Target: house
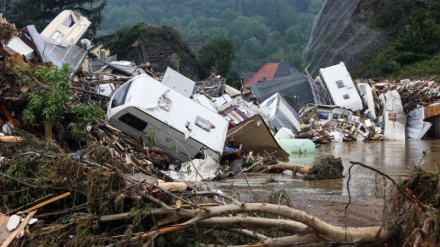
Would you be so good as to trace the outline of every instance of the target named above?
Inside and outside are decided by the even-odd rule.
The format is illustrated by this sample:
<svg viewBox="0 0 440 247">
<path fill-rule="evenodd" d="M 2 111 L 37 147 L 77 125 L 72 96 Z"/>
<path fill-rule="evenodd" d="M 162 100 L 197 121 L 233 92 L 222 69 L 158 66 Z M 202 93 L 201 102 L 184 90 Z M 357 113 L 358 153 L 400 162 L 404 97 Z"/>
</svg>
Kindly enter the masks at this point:
<svg viewBox="0 0 440 247">
<path fill-rule="evenodd" d="M 297 110 L 306 105 L 315 103 L 311 88 L 307 79 L 303 74 L 297 74 L 288 76 L 279 77 L 272 80 L 261 82 L 256 83 L 251 85 L 251 89 L 259 103 L 262 102 L 276 93 L 280 93 L 293 107 Z"/>
<path fill-rule="evenodd" d="M 253 75 L 250 79 L 243 82 L 243 87 L 250 87 L 250 85 L 260 82 L 265 81 L 271 80 L 275 78 L 293 75 L 297 74 L 297 73 L 296 69 L 292 68 L 290 64 L 291 63 L 283 62 L 276 62 L 274 63 L 265 63 L 256 74 Z"/>
<path fill-rule="evenodd" d="M 106 65 L 103 61 L 107 62 L 108 63 L 117 60 L 115 56 L 114 59 L 108 60 L 109 57 L 110 59 L 110 51 L 107 49 L 103 48 L 103 45 L 97 45 L 99 46 L 95 46 L 90 49 L 88 49 L 89 53 L 93 54 L 98 60 L 95 61 L 94 59 L 90 57 L 87 59 L 85 59 L 82 65 L 82 69 L 85 71 L 96 71 L 102 68 L 102 67 Z"/>
</svg>

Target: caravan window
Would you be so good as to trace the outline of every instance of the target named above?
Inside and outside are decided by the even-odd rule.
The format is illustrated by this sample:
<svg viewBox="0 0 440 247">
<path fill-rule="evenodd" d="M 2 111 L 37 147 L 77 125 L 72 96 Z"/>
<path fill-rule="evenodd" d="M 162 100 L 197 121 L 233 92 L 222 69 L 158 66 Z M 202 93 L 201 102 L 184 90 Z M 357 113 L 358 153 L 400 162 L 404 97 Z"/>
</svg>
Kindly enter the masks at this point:
<svg viewBox="0 0 440 247">
<path fill-rule="evenodd" d="M 111 105 L 112 108 L 122 105 L 125 103 L 126 96 L 131 84 L 131 81 L 124 84 L 120 87 L 118 89 L 115 93 L 112 100 Z"/>
<path fill-rule="evenodd" d="M 359 89 L 360 91 L 360 95 L 363 96 L 367 94 L 367 91 L 365 90 L 367 90 L 365 85 L 360 85 Z"/>
<path fill-rule="evenodd" d="M 148 125 L 147 122 L 146 122 L 135 116 L 129 113 L 127 113 L 118 118 L 120 121 L 140 131 L 143 131 L 146 127 Z"/>
<path fill-rule="evenodd" d="M 61 32 L 59 31 L 54 31 L 56 32 L 52 34 L 51 39 L 56 40 L 61 34 Z"/>
<path fill-rule="evenodd" d="M 322 119 L 327 120 L 329 115 L 329 113 L 322 112 L 318 112 L 319 119 Z"/>
<path fill-rule="evenodd" d="M 72 16 L 69 16 L 63 23 L 63 25 L 67 27 L 71 27 L 73 26 L 75 22 L 73 21 Z"/>
<path fill-rule="evenodd" d="M 339 88 L 343 88 L 345 86 L 342 80 L 337 80 L 336 83 L 338 87 Z"/>
</svg>

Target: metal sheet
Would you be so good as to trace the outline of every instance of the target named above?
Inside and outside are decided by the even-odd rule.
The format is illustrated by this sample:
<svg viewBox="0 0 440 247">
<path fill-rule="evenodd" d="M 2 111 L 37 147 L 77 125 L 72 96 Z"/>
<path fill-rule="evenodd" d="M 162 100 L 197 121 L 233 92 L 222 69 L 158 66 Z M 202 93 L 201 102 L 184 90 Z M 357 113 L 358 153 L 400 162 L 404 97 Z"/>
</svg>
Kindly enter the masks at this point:
<svg viewBox="0 0 440 247">
<path fill-rule="evenodd" d="M 283 150 L 272 135 L 264 121 L 260 115 L 255 115 L 250 118 L 228 130 L 227 137 L 234 140 L 234 143 L 242 145 L 242 150 L 246 152 L 253 151 L 254 155 L 258 153 L 262 154 L 265 152 L 273 153 L 275 157 L 282 159 L 287 159 L 289 156 L 289 154 Z"/>
</svg>

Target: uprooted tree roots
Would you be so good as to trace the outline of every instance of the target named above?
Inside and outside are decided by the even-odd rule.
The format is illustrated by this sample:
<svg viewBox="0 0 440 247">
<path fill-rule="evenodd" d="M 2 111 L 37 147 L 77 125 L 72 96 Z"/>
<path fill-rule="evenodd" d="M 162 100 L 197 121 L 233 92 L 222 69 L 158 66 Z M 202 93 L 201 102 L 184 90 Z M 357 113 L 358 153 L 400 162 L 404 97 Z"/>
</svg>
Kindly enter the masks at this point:
<svg viewBox="0 0 440 247">
<path fill-rule="evenodd" d="M 305 180 L 309 180 L 330 179 L 334 179 L 343 178 L 343 168 L 342 161 L 341 157 L 337 158 L 333 156 L 327 156 L 329 157 L 324 157 L 318 160 L 304 177 Z"/>
<path fill-rule="evenodd" d="M 336 179 L 343 178 L 343 166 L 341 158 L 337 158 L 331 155 L 332 156 L 323 157 L 316 161 L 312 167 L 304 166 L 298 166 L 298 165 L 281 162 L 279 162 L 276 164 L 271 164 L 260 167 L 259 172 L 282 172 L 285 170 L 291 170 L 294 174 L 299 173 L 306 175 L 302 178 L 305 180 L 315 180 L 332 179 Z"/>
<path fill-rule="evenodd" d="M 414 167 L 412 172 L 409 177 L 399 184 L 406 192 L 415 198 L 411 201 L 397 189 L 394 189 L 387 204 L 387 214 L 390 221 L 388 229 L 391 234 L 390 239 L 395 241 L 395 245 L 406 246 L 440 246 L 440 215 L 439 211 L 440 207 L 440 174 L 425 171 L 418 167 Z M 418 203 L 414 200 L 417 199 Z"/>
<path fill-rule="evenodd" d="M 392 246 L 440 246 L 440 216 L 439 212 L 440 208 L 440 174 L 426 171 L 418 167 L 414 166 L 411 172 L 405 180 L 399 183 L 389 176 L 376 169 L 361 163 L 351 161 L 352 167 L 349 168 L 349 177 L 351 168 L 355 165 L 359 165 L 372 170 L 383 176 L 392 182 L 393 186 L 385 206 L 385 227 L 388 234 L 388 243 Z M 346 185 L 349 193 L 349 178 Z"/>
</svg>

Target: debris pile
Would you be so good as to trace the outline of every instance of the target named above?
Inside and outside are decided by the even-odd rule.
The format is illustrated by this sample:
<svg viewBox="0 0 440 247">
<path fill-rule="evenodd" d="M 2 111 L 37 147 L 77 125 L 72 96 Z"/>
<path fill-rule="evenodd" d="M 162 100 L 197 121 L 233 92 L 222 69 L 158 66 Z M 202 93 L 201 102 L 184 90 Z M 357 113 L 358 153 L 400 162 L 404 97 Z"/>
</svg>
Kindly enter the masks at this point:
<svg viewBox="0 0 440 247">
<path fill-rule="evenodd" d="M 291 154 L 314 154 L 316 143 L 394 139 L 422 138 L 430 127 L 424 123 L 425 115 L 436 116 L 440 114 L 422 108 L 438 99 L 438 87 L 434 81 L 382 83 L 344 81 L 338 77 L 347 73 L 342 63 L 335 69 L 323 69 L 319 80 L 305 83 L 310 88 L 317 83 L 332 84 L 314 98 L 326 103 L 303 107 L 297 111 L 298 104 L 292 104 L 293 97 L 277 92 L 259 102 L 249 89 L 237 90 L 229 87 L 222 76 L 213 74 L 205 80 L 195 82 L 169 67 L 164 74 L 153 71 L 146 52 L 148 44 L 139 39 L 131 47 L 142 56 L 138 65 L 128 61 L 112 61 L 110 57 L 85 66 L 87 54 L 93 51 L 91 42 L 82 38 L 86 30 L 77 30 L 77 23 L 72 23 L 65 38 L 57 28 L 66 20 L 91 23 L 73 11 L 63 11 L 58 18 L 40 34 L 32 25 L 19 30 L 0 18 L 0 121 L 2 128 L 0 139 L 0 185 L 1 189 L 0 242 L 7 246 L 14 242 L 24 245 L 102 246 L 150 244 L 158 238 L 170 246 L 185 243 L 176 231 L 194 227 L 230 229 L 230 220 L 242 220 L 230 217 L 231 210 L 244 215 L 260 211 L 287 218 L 275 220 L 276 224 L 300 224 L 291 237 L 292 230 L 281 230 L 283 234 L 299 241 L 328 242 L 326 235 L 319 232 L 320 226 L 301 221 L 308 215 L 288 208 L 284 212 L 276 205 L 244 204 L 222 192 L 210 189 L 204 181 L 239 175 L 245 172 L 281 172 L 288 170 L 305 174 L 304 179 L 337 179 L 342 177 L 343 166 L 340 158 L 325 157 L 311 168 L 285 163 Z M 357 235 L 349 241 L 375 242 L 377 236 L 384 237 L 379 227 L 372 229 L 367 237 Z M 220 244 L 227 244 L 215 234 L 207 233 L 209 238 L 197 234 L 193 242 L 205 241 Z M 347 227 L 338 228 L 331 239 L 335 242 L 347 241 Z M 260 234 L 237 227 L 233 232 L 252 238 Z M 260 236 L 257 241 L 278 241 L 278 236 Z M 168 58 L 157 57 L 161 67 Z M 308 234 L 307 226 L 316 230 L 316 234 Z M 261 228 L 274 226 L 270 221 Z M 407 186 L 416 192 L 419 188 Z"/>
<path fill-rule="evenodd" d="M 440 205 L 440 178 L 439 174 L 425 171 L 418 167 L 414 166 L 412 171 L 406 179 L 399 184 L 412 199 L 414 201 L 408 200 L 408 196 L 396 188 L 392 191 L 388 200 L 387 216 L 392 222 L 389 226 L 389 231 L 394 234 L 389 238 L 397 245 L 401 245 L 398 240 L 404 240 L 407 245 L 419 246 L 424 244 L 435 246 L 440 244 L 440 239 L 438 234 L 438 230 L 440 226 L 440 220 L 438 212 Z"/>
<path fill-rule="evenodd" d="M 327 157 L 323 157 L 312 166 L 304 177 L 305 180 L 311 180 L 330 179 L 334 179 L 343 178 L 343 168 L 342 161 L 341 157 L 337 158 L 333 156 L 329 156 Z"/>
<path fill-rule="evenodd" d="M 324 94 L 332 96 L 327 101 L 340 103 L 336 105 L 324 105 L 320 104 L 304 107 L 299 111 L 302 123 L 300 132 L 296 133 L 296 138 L 308 138 L 317 143 L 364 141 L 422 139 L 436 120 L 437 113 L 429 114 L 429 109 L 437 104 L 440 97 L 438 84 L 431 79 L 427 81 L 421 80 L 411 81 L 407 79 L 396 82 L 378 82 L 371 80 L 351 80 L 342 62 L 341 65 L 337 65 L 327 68 L 326 73 L 321 72 L 321 76 L 311 82 L 326 85 Z M 339 68 L 333 71 L 333 67 L 343 67 L 344 74 L 339 72 Z M 340 98 L 346 98 L 346 101 L 341 101 Z M 357 100 L 348 101 L 354 97 Z"/>
</svg>

